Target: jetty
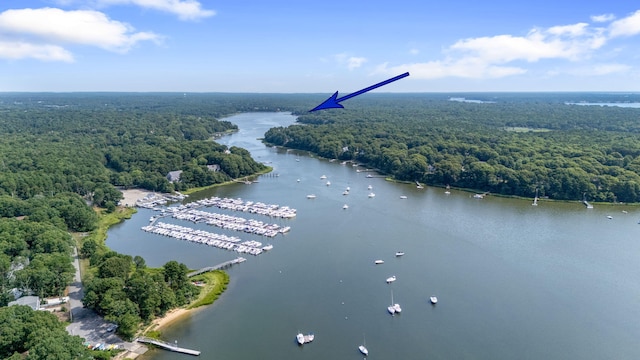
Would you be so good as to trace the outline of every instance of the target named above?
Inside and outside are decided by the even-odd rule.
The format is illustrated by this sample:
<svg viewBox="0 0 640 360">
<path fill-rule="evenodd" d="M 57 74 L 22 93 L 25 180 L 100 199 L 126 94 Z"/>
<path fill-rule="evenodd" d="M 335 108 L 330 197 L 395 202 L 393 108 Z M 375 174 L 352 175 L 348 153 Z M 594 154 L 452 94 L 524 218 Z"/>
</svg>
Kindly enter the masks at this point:
<svg viewBox="0 0 640 360">
<path fill-rule="evenodd" d="M 175 344 L 173 344 L 163 341 L 155 339 L 144 337 L 138 337 L 135 341 L 142 343 L 152 344 L 164 349 L 176 352 L 191 355 L 198 356 L 202 353 L 197 350 L 188 349 L 179 347 Z"/>
<path fill-rule="evenodd" d="M 239 257 L 232 260 L 221 263 L 214 266 L 206 267 L 200 269 L 193 272 L 187 274 L 187 277 L 191 277 L 204 273 L 212 271 L 221 269 L 246 261 L 246 258 L 240 257 Z"/>
</svg>

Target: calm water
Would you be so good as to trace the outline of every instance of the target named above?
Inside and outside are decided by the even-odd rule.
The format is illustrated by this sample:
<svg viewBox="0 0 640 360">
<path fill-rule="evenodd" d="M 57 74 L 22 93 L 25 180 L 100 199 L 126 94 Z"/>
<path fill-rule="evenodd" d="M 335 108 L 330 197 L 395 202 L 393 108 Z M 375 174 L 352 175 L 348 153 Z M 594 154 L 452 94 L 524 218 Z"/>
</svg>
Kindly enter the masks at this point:
<svg viewBox="0 0 640 360">
<path fill-rule="evenodd" d="M 232 280 L 228 289 L 216 303 L 164 331 L 165 339 L 185 347 L 201 350 L 203 359 L 362 359 L 357 349 L 364 337 L 372 359 L 640 359 L 640 224 L 640 211 L 632 207 L 598 205 L 588 211 L 581 203 L 541 203 L 535 208 L 530 201 L 492 197 L 476 200 L 467 193 L 454 191 L 448 196 L 439 188 L 416 189 L 415 185 L 387 183 L 383 178 L 367 178 L 354 167 L 264 146 L 258 140 L 269 127 L 292 124 L 294 117 L 284 113 L 249 113 L 227 118 L 240 127 L 240 132 L 220 140 L 224 144 L 246 147 L 257 160 L 267 162 L 279 176 L 261 177 L 258 184 L 240 184 L 211 190 L 203 196 L 234 197 L 296 207 L 299 216 L 291 220 L 260 219 L 293 227 L 289 234 L 265 240 L 242 233 L 233 233 L 243 238 L 272 243 L 275 249 L 228 270 Z M 141 209 L 132 219 L 111 229 L 106 245 L 119 252 L 144 257 L 150 266 L 160 266 L 173 258 L 195 269 L 235 258 L 235 253 L 145 233 L 141 229 L 153 212 Z M 298 331 L 316 333 L 316 341 L 299 348 L 294 341 Z M 184 359 L 188 356 L 157 350 L 147 357 L 155 359 Z M 403 306 L 403 314 L 392 317 L 386 311 L 393 291 L 394 300 Z M 430 295 L 438 295 L 439 302 L 435 307 L 427 303 Z M 396 283 L 385 284 L 386 277 L 397 275 Z M 368 198 L 367 185 L 372 185 L 375 198 Z M 399 249 L 407 253 L 404 257 L 394 258 Z M 201 228 L 216 232 L 222 231 L 202 224 Z M 374 259 L 385 259 L 384 265 L 374 265 Z M 350 196 L 341 195 L 348 185 L 351 189 Z M 305 196 L 312 193 L 318 196 L 311 201 Z"/>
</svg>

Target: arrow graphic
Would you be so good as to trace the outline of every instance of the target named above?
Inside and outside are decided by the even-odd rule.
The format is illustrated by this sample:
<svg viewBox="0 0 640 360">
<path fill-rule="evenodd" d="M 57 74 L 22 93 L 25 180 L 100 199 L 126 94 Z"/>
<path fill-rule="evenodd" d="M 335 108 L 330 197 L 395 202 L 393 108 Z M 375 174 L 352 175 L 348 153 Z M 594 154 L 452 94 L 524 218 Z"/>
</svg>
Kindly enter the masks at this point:
<svg viewBox="0 0 640 360">
<path fill-rule="evenodd" d="M 410 75 L 408 71 L 405 73 L 381 82 L 368 87 L 358 91 L 342 97 L 338 98 L 338 90 L 332 96 L 316 107 L 308 112 L 332 108 L 344 108 L 344 106 L 339 103 L 372 90 L 390 83 L 401 79 Z"/>
</svg>

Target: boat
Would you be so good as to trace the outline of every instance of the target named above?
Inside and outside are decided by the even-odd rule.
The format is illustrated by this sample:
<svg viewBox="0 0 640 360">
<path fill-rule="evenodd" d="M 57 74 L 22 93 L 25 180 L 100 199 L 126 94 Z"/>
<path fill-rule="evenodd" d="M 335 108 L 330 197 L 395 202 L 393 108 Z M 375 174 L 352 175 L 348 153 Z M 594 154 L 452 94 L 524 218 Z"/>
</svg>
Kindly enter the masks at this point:
<svg viewBox="0 0 640 360">
<path fill-rule="evenodd" d="M 452 192 L 450 192 L 450 187 L 448 184 L 446 187 L 445 194 L 448 195 Z"/>
<path fill-rule="evenodd" d="M 436 304 L 438 300 L 436 296 L 431 296 L 430 298 L 430 302 L 435 305 Z"/>
<path fill-rule="evenodd" d="M 305 335 L 301 333 L 299 333 L 296 335 L 296 339 L 299 345 L 303 345 L 303 344 L 312 342 L 314 339 L 314 334 L 309 334 Z"/>
<path fill-rule="evenodd" d="M 344 195 L 349 195 L 349 192 L 350 191 L 346 190 L 341 194 Z"/>
<path fill-rule="evenodd" d="M 262 248 L 263 251 L 267 251 L 273 249 L 273 245 L 269 244 L 268 244 Z"/>
<path fill-rule="evenodd" d="M 402 196 L 401 194 L 400 199 L 407 199 L 407 196 L 403 195 Z"/>
<path fill-rule="evenodd" d="M 395 255 L 397 257 L 403 256 L 405 253 L 400 251 L 401 252 L 396 252 Z"/>
<path fill-rule="evenodd" d="M 609 215 L 605 216 L 608 218 L 606 219 L 613 219 L 613 217 Z"/>
<path fill-rule="evenodd" d="M 474 194 L 473 197 L 477 199 L 483 199 L 484 197 L 484 195 L 482 194 Z"/>
<path fill-rule="evenodd" d="M 314 194 L 309 194 L 308 196 L 307 194 L 307 199 L 315 199 L 316 197 L 316 195 Z"/>
<path fill-rule="evenodd" d="M 347 192 L 350 191 L 350 187 L 348 186 L 346 189 Z"/>
<path fill-rule="evenodd" d="M 538 197 L 538 189 L 536 189 L 536 194 L 533 201 L 532 206 L 537 206 L 538 204 L 537 205 Z"/>
<path fill-rule="evenodd" d="M 328 177 L 325 175 L 323 175 L 319 178 L 321 179 L 325 179 Z"/>
<path fill-rule="evenodd" d="M 348 205 L 346 204 L 344 204 L 342 208 L 346 210 L 347 208 L 348 210 Z"/>
<path fill-rule="evenodd" d="M 374 177 L 370 174 L 368 174 L 367 173 L 366 178 L 372 178 Z"/>
<path fill-rule="evenodd" d="M 386 279 L 387 284 L 388 283 L 391 283 L 395 281 L 396 281 L 396 276 L 394 276 L 396 275 L 392 276 Z"/>
<path fill-rule="evenodd" d="M 326 183 L 327 186 L 330 186 L 331 184 L 330 180 L 329 182 L 328 180 Z"/>
<path fill-rule="evenodd" d="M 302 180 L 298 179 L 297 178 L 297 182 L 300 182 Z"/>
<path fill-rule="evenodd" d="M 363 344 L 358 347 L 359 351 L 364 355 L 367 356 L 368 354 L 368 349 L 366 347 L 366 339 L 367 338 L 363 339 Z"/>
<path fill-rule="evenodd" d="M 416 188 L 419 189 L 423 189 L 423 187 L 417 180 L 416 182 Z"/>
<path fill-rule="evenodd" d="M 368 190 L 372 190 L 373 189 L 372 185 L 368 185 Z"/>
<path fill-rule="evenodd" d="M 394 303 L 393 296 L 393 291 L 391 291 L 391 305 L 387 308 L 389 313 L 393 315 L 393 314 L 397 313 L 401 313 L 402 310 L 399 304 L 398 303 Z"/>
<path fill-rule="evenodd" d="M 368 194 L 368 197 L 371 198 L 375 197 L 375 194 L 372 192 Z"/>
<path fill-rule="evenodd" d="M 382 260 L 375 260 L 374 263 L 377 264 L 382 264 L 385 262 Z"/>
</svg>

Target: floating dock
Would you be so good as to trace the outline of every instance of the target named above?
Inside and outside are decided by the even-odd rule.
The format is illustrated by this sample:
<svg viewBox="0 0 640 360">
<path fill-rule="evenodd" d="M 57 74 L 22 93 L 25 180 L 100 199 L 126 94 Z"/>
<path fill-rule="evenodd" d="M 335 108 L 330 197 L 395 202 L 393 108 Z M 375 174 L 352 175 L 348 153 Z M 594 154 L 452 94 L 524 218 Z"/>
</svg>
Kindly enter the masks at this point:
<svg viewBox="0 0 640 360">
<path fill-rule="evenodd" d="M 191 355 L 198 356 L 202 353 L 197 350 L 193 350 L 179 347 L 174 344 L 155 339 L 144 337 L 138 337 L 135 341 L 142 343 L 152 344 L 164 349 L 176 352 Z"/>
</svg>

